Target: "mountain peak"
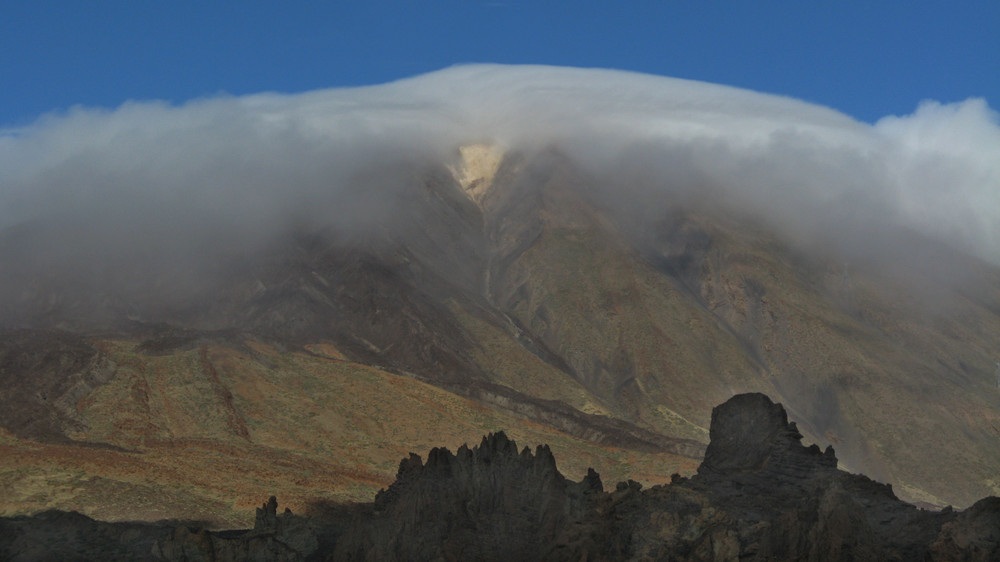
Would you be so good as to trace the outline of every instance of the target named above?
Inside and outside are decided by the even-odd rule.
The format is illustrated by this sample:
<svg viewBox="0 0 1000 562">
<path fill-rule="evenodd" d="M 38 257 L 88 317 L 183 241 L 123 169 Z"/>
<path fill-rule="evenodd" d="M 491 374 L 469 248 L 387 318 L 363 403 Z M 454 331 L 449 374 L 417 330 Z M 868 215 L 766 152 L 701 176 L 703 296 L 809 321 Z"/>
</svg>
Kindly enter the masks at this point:
<svg viewBox="0 0 1000 562">
<path fill-rule="evenodd" d="M 456 181 L 460 184 L 464 192 L 479 206 L 492 186 L 495 176 L 506 153 L 503 147 L 491 142 L 462 144 L 458 149 L 459 157 L 457 164 L 449 167 Z"/>
</svg>

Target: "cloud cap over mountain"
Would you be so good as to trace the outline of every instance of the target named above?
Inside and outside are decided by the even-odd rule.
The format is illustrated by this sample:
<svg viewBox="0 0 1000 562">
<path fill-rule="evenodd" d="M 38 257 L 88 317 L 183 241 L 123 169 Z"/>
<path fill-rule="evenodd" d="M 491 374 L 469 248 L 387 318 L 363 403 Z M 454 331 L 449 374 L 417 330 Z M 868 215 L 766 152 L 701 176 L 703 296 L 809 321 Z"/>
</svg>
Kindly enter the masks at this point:
<svg viewBox="0 0 1000 562">
<path fill-rule="evenodd" d="M 113 110 L 81 108 L 42 117 L 28 127 L 0 131 L 0 228 L 46 219 L 72 223 L 72 237 L 54 237 L 37 250 L 57 252 L 63 258 L 131 255 L 137 245 L 175 260 L 210 248 L 247 250 L 293 222 L 318 221 L 343 227 L 383 222 L 424 163 L 452 159 L 458 144 L 483 140 L 520 150 L 554 146 L 607 182 L 617 199 L 636 193 L 693 196 L 706 192 L 763 216 L 792 232 L 822 238 L 843 236 L 847 247 L 865 243 L 883 222 L 913 229 L 1000 265 L 1000 126 L 997 113 L 981 98 L 948 105 L 924 101 L 911 116 L 887 117 L 870 127 L 830 109 L 791 99 L 705 83 L 618 71 L 532 66 L 467 65 L 374 87 L 323 90 L 294 95 L 267 94 L 197 99 L 177 107 L 160 102 L 131 102 Z"/>
</svg>

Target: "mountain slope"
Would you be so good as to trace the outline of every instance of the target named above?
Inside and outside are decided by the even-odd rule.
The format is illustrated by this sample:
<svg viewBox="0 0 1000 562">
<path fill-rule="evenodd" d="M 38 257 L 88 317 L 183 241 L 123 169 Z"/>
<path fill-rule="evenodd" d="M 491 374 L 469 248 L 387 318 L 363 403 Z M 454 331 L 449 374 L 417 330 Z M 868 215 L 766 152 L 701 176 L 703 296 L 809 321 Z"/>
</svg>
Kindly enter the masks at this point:
<svg viewBox="0 0 1000 562">
<path fill-rule="evenodd" d="M 786 404 L 809 439 L 837 446 L 843 466 L 892 483 L 905 500 L 964 506 L 998 490 L 1000 394 L 994 387 L 994 355 L 1000 347 L 1000 271 L 978 260 L 901 234 L 902 248 L 940 267 L 900 265 L 817 241 L 800 242 L 783 229 L 725 202 L 659 196 L 635 208 L 610 195 L 601 178 L 558 150 L 518 151 L 483 146 L 460 149 L 449 162 L 423 161 L 391 171 L 406 187 L 377 193 L 390 201 L 383 219 L 357 230 L 303 220 L 249 253 L 234 253 L 191 276 L 140 267 L 66 272 L 42 258 L 73 229 L 40 222 L 0 232 L 0 255 L 17 275 L 2 293 L 6 327 L 36 329 L 38 341 L 71 339 L 87 360 L 16 361 L 4 367 L 5 389 L 46 372 L 63 397 L 55 406 L 38 406 L 46 422 L 4 419 L 6 456 L 1 466 L 5 488 L 27 490 L 5 504 L 6 514 L 50 507 L 83 509 L 107 487 L 134 501 L 155 483 L 172 507 L 155 516 L 232 520 L 268 486 L 296 507 L 310 497 L 355 498 L 389 482 L 396 457 L 441 441 L 458 443 L 502 426 L 522 440 L 566 443 L 564 466 L 592 465 L 611 478 L 663 482 L 673 471 L 691 472 L 707 441 L 709 407 L 738 392 L 764 391 Z M 152 516 L 106 505 L 87 512 L 110 518 Z M 20 354 L 24 332 L 4 332 L 5 346 Z M 374 172 L 357 181 L 377 186 L 382 176 Z M 939 270 L 962 271 L 961 283 Z"/>
</svg>

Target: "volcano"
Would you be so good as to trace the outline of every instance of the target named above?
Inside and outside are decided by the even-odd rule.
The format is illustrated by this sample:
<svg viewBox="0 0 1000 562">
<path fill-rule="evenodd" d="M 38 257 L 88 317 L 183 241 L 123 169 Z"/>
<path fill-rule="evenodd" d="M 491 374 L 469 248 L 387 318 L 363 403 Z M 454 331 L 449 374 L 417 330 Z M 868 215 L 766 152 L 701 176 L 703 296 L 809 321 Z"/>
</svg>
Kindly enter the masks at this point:
<svg viewBox="0 0 1000 562">
<path fill-rule="evenodd" d="M 1000 269 L 985 253 L 905 220 L 876 220 L 883 200 L 872 195 L 846 206 L 782 187 L 777 196 L 738 190 L 742 162 L 747 184 L 760 185 L 760 161 L 723 149 L 717 162 L 680 141 L 606 141 L 582 143 L 556 135 L 501 138 L 511 124 L 496 120 L 472 141 L 436 134 L 430 149 L 400 132 L 387 141 L 368 123 L 363 163 L 332 151 L 327 177 L 312 168 L 253 175 L 256 144 L 239 161 L 226 161 L 212 196 L 180 189 L 145 199 L 121 187 L 122 167 L 62 180 L 65 163 L 49 164 L 46 187 L 93 191 L 99 201 L 43 206 L 0 228 L 0 480 L 5 490 L 0 515 L 26 514 L 50 508 L 71 509 L 104 520 L 186 519 L 217 526 L 247 525 L 249 508 L 273 493 L 298 512 L 317 500 L 362 500 L 392 482 L 400 456 L 444 443 L 462 444 L 499 428 L 521 442 L 550 443 L 562 467 L 575 474 L 593 466 L 606 480 L 664 484 L 672 474 L 692 475 L 707 453 L 711 407 L 743 392 L 762 392 L 782 403 L 808 441 L 836 447 L 839 467 L 890 484 L 901 499 L 927 507 L 964 506 L 1000 491 L 1000 401 L 995 364 L 1000 342 Z M 732 117 L 739 131 L 788 105 L 805 113 L 798 136 L 820 126 L 850 136 L 861 126 L 831 112 L 765 96 L 679 82 L 671 84 L 674 105 L 719 99 L 751 101 L 755 112 Z M 473 76 L 495 89 L 512 70 L 472 67 L 450 71 L 449 80 Z M 270 97 L 239 102 L 270 128 L 281 107 Z M 144 158 L 127 180 L 149 178 L 177 155 Z M 671 126 L 716 127 L 713 119 L 673 110 Z M 320 150 L 294 142 L 274 149 L 293 162 Z M 300 201 L 282 208 L 274 197 L 284 180 Z M 416 100 L 440 75 L 403 83 Z M 829 161 L 796 163 L 808 174 L 830 172 Z M 391 84 L 366 92 L 376 98 L 403 87 Z M 594 133 L 545 122 L 545 131 Z M 854 174 L 824 179 L 832 185 L 857 182 Z M 122 139 L 110 139 L 107 151 L 125 150 Z M 642 114 L 643 100 L 631 100 L 630 113 Z M 175 111 L 206 112 L 216 102 Z M 774 182 L 791 181 L 781 167 Z M 316 98 L 312 111 L 333 102 Z"/>
</svg>

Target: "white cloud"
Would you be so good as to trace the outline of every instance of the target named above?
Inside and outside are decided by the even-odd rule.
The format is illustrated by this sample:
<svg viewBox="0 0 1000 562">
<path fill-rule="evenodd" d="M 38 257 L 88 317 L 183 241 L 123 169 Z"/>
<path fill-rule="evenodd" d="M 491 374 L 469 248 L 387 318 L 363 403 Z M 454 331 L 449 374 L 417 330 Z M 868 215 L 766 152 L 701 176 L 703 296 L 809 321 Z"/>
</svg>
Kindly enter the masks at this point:
<svg viewBox="0 0 1000 562">
<path fill-rule="evenodd" d="M 484 139 L 523 149 L 554 144 L 598 176 L 608 178 L 619 196 L 629 195 L 624 177 L 649 185 L 636 187 L 689 194 L 706 186 L 796 232 L 827 235 L 840 227 L 847 240 L 858 226 L 885 220 L 916 229 L 1000 264 L 1000 129 L 996 114 L 982 99 L 947 105 L 925 102 L 911 116 L 886 118 L 871 127 L 829 109 L 795 100 L 717 85 L 609 70 L 478 65 L 457 67 L 376 87 L 315 91 L 297 95 L 267 94 L 199 99 L 177 107 L 159 102 L 132 102 L 112 111 L 81 108 L 43 117 L 25 128 L 0 131 L 0 228 L 48 217 L 73 217 L 83 235 L 65 243 L 77 253 L 92 256 L 133 251 L 136 244 L 149 244 L 174 255 L 205 251 L 206 239 L 222 249 L 256 243 L 293 220 L 328 220 L 340 226 L 381 220 L 384 189 L 408 189 L 409 172 L 424 161 L 449 157 L 459 143 Z"/>
<path fill-rule="evenodd" d="M 887 183 L 874 188 L 892 190 L 900 213 L 908 223 L 919 230 L 970 249 L 994 263 L 1000 263 L 1000 118 L 982 99 L 970 99 L 963 102 L 944 105 L 931 101 L 922 102 L 914 114 L 903 117 L 886 117 L 875 123 L 875 132 L 887 140 L 885 159 L 892 175 Z"/>
</svg>

